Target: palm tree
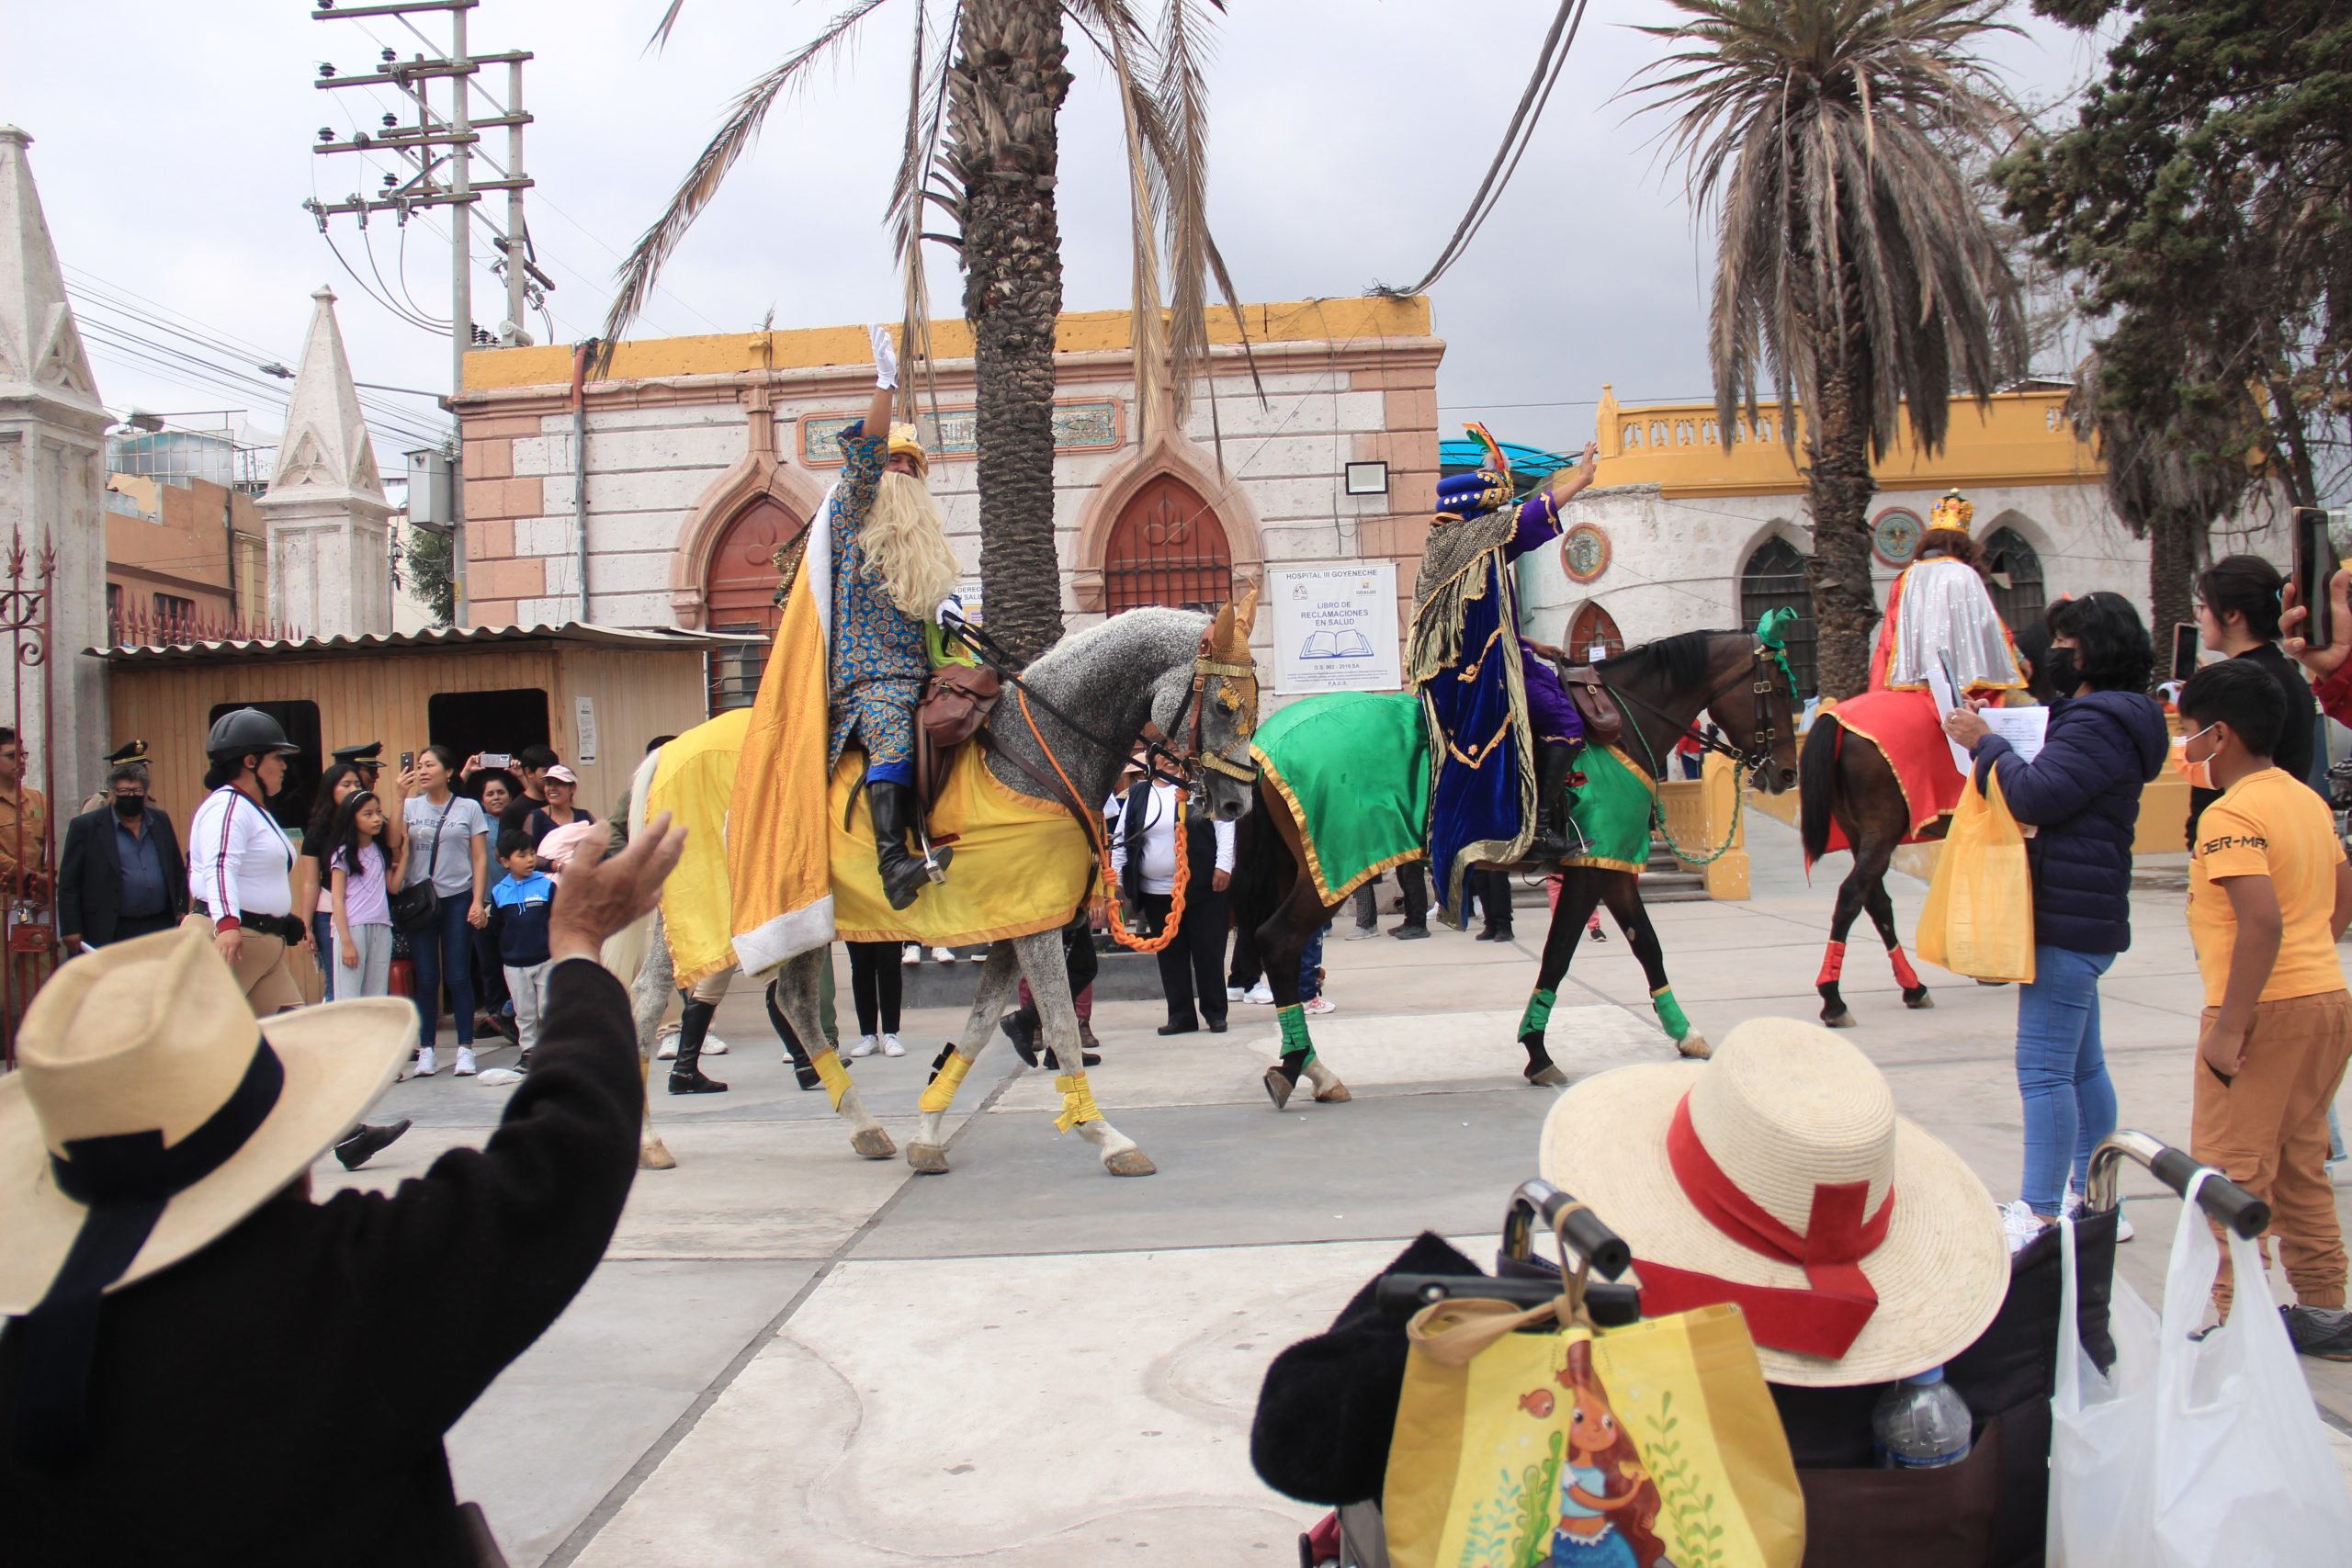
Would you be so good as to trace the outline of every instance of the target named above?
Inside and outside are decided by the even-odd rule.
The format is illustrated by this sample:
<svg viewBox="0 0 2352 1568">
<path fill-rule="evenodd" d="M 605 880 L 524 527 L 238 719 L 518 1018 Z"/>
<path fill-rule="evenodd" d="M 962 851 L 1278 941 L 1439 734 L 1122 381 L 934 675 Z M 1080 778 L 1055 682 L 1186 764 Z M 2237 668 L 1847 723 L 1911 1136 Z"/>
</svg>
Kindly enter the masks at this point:
<svg viewBox="0 0 2352 1568">
<path fill-rule="evenodd" d="M 1982 402 L 2024 363 L 2025 324 L 2018 288 L 1963 169 L 1969 153 L 2005 143 L 2018 117 L 1972 45 L 1986 33 L 2012 30 L 1993 20 L 2003 0 L 1666 0 L 1688 20 L 1644 30 L 1685 47 L 1636 76 L 1635 86 L 1677 114 L 1668 143 L 1686 166 L 1695 210 L 1716 210 L 1720 225 L 1709 341 L 1721 438 L 1728 448 L 1741 418 L 1755 419 L 1762 382 L 1774 383 L 1784 440 L 1797 440 L 1796 404 L 1805 414 L 1804 462 L 1815 537 L 1806 574 L 1818 632 L 1823 694 L 1846 696 L 1865 687 L 1874 622 L 1866 508 L 1875 487 L 1870 462 L 1894 445 L 1902 424 L 1924 452 L 1941 448 L 1956 388 Z"/>
<path fill-rule="evenodd" d="M 1225 0 L 1164 0 L 1156 34 L 1148 32 L 1131 0 L 910 0 L 914 22 L 902 164 L 885 211 L 907 276 L 902 357 L 918 368 L 930 353 L 922 243 L 938 243 L 956 251 L 965 272 L 964 310 L 974 334 L 983 594 L 991 635 L 1025 660 L 1061 635 L 1060 573 L 1053 525 L 1053 354 L 1063 286 L 1057 210 L 1057 115 L 1069 88 L 1065 21 L 1107 62 L 1120 97 L 1127 143 L 1134 245 L 1134 342 L 1139 434 L 1169 412 L 1182 423 L 1208 357 L 1208 288 L 1212 281 L 1240 321 L 1236 294 L 1205 223 L 1207 132 L 1204 72 L 1208 9 Z M 771 107 L 811 66 L 848 43 L 888 0 L 853 0 L 816 37 L 744 88 L 660 216 L 626 259 L 602 341 L 615 344 L 650 294 L 661 267 L 757 136 Z M 685 1 L 672 0 L 654 37 L 665 40 Z M 919 378 L 910 375 L 902 397 L 912 412 Z M 946 219 L 947 230 L 925 229 L 932 212 Z"/>
</svg>

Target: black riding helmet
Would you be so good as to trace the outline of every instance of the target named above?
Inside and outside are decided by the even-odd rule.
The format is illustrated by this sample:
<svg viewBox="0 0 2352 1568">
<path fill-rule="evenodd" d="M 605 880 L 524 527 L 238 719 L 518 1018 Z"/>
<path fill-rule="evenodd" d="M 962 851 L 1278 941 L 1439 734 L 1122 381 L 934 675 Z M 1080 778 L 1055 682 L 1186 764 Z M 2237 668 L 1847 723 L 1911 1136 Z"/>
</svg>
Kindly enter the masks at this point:
<svg viewBox="0 0 2352 1568">
<path fill-rule="evenodd" d="M 212 725 L 206 746 L 207 756 L 215 760 L 268 753 L 294 754 L 301 749 L 289 741 L 277 720 L 259 709 L 245 706 L 224 715 Z"/>
</svg>

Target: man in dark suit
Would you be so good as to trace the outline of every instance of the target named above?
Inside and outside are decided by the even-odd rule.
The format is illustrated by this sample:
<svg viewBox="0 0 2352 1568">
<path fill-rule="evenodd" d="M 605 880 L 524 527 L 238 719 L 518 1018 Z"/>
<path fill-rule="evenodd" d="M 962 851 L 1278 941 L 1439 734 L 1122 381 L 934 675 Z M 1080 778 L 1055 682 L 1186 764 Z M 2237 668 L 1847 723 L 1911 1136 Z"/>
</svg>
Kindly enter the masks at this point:
<svg viewBox="0 0 2352 1568">
<path fill-rule="evenodd" d="M 61 857 L 58 893 L 59 930 L 68 956 L 80 953 L 84 942 L 94 948 L 168 929 L 187 913 L 187 874 L 185 858 L 169 816 L 150 805 L 147 769 L 140 763 L 119 762 L 109 773 L 106 806 L 75 818 L 69 823 Z"/>
</svg>

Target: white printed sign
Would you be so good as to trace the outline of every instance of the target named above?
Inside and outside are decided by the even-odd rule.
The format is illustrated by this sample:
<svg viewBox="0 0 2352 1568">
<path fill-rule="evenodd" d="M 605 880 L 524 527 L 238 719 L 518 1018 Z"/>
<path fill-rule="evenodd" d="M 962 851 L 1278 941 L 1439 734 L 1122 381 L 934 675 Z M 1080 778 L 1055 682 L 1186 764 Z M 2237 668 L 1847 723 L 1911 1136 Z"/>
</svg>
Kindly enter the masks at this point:
<svg viewBox="0 0 2352 1568">
<path fill-rule="evenodd" d="M 575 761 L 584 765 L 596 764 L 598 753 L 598 735 L 596 716 L 592 697 L 582 695 L 575 699 Z"/>
<path fill-rule="evenodd" d="M 1402 685 L 1395 561 L 1374 560 L 1323 567 L 1279 567 L 1269 570 L 1264 600 L 1273 612 L 1275 691 L 1282 695 L 1339 691 L 1393 691 Z"/>
</svg>

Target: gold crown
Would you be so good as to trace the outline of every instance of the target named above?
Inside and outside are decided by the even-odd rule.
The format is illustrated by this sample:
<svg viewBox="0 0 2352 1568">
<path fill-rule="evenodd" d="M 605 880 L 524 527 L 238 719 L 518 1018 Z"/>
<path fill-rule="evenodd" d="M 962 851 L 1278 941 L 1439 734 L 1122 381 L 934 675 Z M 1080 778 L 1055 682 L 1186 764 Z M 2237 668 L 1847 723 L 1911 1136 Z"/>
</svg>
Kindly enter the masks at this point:
<svg viewBox="0 0 2352 1568">
<path fill-rule="evenodd" d="M 890 425 L 887 448 L 887 456 L 908 456 L 913 459 L 919 471 L 927 473 L 927 457 L 915 426 L 906 423 L 895 423 Z"/>
<path fill-rule="evenodd" d="M 1930 524 L 1931 528 L 1949 529 L 1965 534 L 1969 532 L 1974 511 L 1973 505 L 1955 489 L 1949 491 L 1931 510 Z"/>
</svg>

